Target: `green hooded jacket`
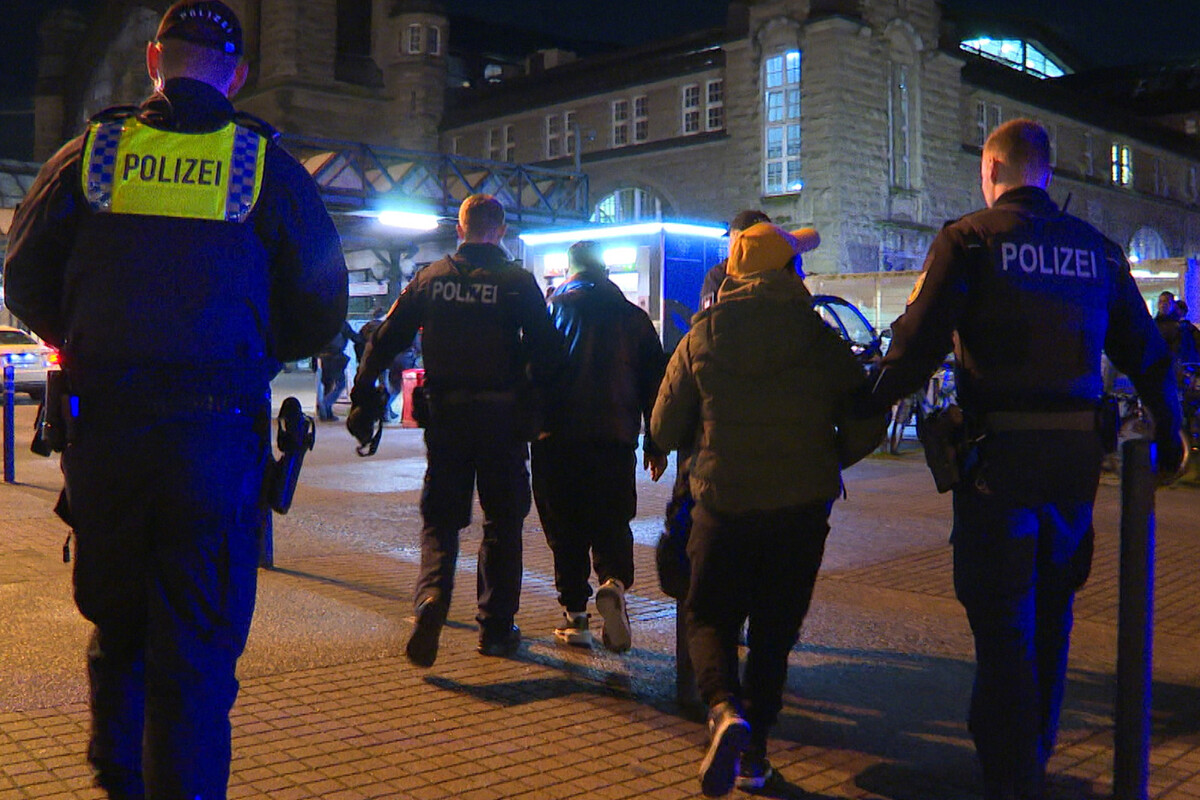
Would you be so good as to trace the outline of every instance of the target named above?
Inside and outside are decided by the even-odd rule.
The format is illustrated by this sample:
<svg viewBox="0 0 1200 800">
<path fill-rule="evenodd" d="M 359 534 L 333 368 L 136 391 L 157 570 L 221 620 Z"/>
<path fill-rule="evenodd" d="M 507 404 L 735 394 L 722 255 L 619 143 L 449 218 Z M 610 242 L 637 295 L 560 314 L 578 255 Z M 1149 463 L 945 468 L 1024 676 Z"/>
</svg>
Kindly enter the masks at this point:
<svg viewBox="0 0 1200 800">
<path fill-rule="evenodd" d="M 846 405 L 849 393 L 864 382 L 864 373 L 845 342 L 819 318 L 801 279 L 790 271 L 772 270 L 724 280 L 716 304 L 695 316 L 691 329 L 672 354 L 652 415 L 651 433 L 658 446 L 669 450 L 692 447 L 691 490 L 696 500 L 712 511 L 730 514 L 776 509 L 836 498 L 841 486 L 834 417 Z"/>
</svg>

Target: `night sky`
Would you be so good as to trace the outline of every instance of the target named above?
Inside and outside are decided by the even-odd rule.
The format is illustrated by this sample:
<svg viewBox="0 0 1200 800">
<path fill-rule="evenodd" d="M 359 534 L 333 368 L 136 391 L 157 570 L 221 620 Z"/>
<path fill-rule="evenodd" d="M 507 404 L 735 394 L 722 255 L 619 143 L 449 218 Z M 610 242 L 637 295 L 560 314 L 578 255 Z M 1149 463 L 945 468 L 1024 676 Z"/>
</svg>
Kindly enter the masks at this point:
<svg viewBox="0 0 1200 800">
<path fill-rule="evenodd" d="M 1034 20 L 1065 40 L 1079 56 L 1096 67 L 1200 59 L 1200 17 L 1195 0 L 943 0 L 948 10 Z M 444 0 L 449 11 L 487 21 L 522 25 L 528 23 L 570 39 L 600 41 L 630 45 L 722 24 L 728 0 L 554 0 Z M 0 157 L 27 157 L 31 144 L 30 96 L 35 75 L 36 25 L 49 8 L 67 5 L 86 12 L 101 7 L 101 0 L 5 0 L 5 20 L 0 32 Z M 1047 8 L 1053 10 L 1052 18 L 1045 18 Z"/>
</svg>

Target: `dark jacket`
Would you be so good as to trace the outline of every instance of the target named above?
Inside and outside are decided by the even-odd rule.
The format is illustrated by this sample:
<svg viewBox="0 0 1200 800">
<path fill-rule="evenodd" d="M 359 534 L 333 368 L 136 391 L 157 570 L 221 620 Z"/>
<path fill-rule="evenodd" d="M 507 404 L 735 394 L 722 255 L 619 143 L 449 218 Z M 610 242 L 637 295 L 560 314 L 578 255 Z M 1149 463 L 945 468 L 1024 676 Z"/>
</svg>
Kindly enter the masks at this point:
<svg viewBox="0 0 1200 800">
<path fill-rule="evenodd" d="M 1171 357 L 1132 278 L 1123 251 L 1088 224 L 1060 210 L 1042 188 L 1024 187 L 1005 192 L 990 208 L 975 212 L 945 226 L 930 248 L 923 273 L 904 314 L 893 324 L 894 337 L 873 394 L 885 404 L 919 388 L 952 347 L 956 354 L 959 402 L 966 411 L 985 413 L 993 411 L 1075 411 L 1095 408 L 1102 392 L 1100 354 L 1103 349 L 1115 366 L 1132 379 L 1140 396 L 1168 432 L 1179 429 L 1180 410 L 1171 372 Z"/>
<path fill-rule="evenodd" d="M 346 315 L 347 275 L 339 238 L 307 171 L 268 137 L 260 196 L 243 223 L 174 217 L 96 212 L 84 198 L 80 175 L 84 136 L 69 142 L 45 164 L 12 222 L 4 278 L 7 305 L 41 337 L 61 349 L 76 394 L 110 394 L 112 385 L 124 385 L 126 395 L 143 391 L 167 398 L 179 394 L 262 394 L 281 363 L 312 355 L 336 333 Z M 238 117 L 226 97 L 205 83 L 174 78 L 137 113 L 151 127 L 180 132 L 210 132 L 235 120 L 252 128 L 265 125 Z"/>
<path fill-rule="evenodd" d="M 531 273 L 509 259 L 500 247 L 488 244 L 463 244 L 453 256 L 448 256 L 425 267 L 410 281 L 366 346 L 355 383 L 354 398 L 366 397 L 379 374 L 390 366 L 397 355 L 411 344 L 421 328 L 426 387 L 432 396 L 449 391 L 508 391 L 520 388 L 528 372 L 537 385 L 548 385 L 557 375 L 564 362 L 562 338 L 549 319 L 543 295 Z"/>
<path fill-rule="evenodd" d="M 602 272 L 584 271 L 558 287 L 548 306 L 555 325 L 565 338 L 568 356 L 563 376 L 549 394 L 546 432 L 569 439 L 612 441 L 635 445 L 644 423 L 648 431 L 650 415 L 667 362 L 658 335 L 645 311 L 627 300 L 621 290 Z M 660 454 L 648 435 L 643 442 L 647 453 Z"/>
<path fill-rule="evenodd" d="M 792 271 L 768 270 L 744 278 L 731 276 L 722 283 L 718 302 L 695 317 L 691 329 L 673 352 L 653 410 L 651 431 L 656 444 L 669 450 L 694 446 L 689 470 L 692 495 L 709 510 L 731 514 L 784 508 L 819 501 L 833 501 L 841 485 L 835 426 L 838 414 L 863 381 L 863 371 L 846 344 L 812 309 L 810 296 L 801 279 Z"/>
</svg>

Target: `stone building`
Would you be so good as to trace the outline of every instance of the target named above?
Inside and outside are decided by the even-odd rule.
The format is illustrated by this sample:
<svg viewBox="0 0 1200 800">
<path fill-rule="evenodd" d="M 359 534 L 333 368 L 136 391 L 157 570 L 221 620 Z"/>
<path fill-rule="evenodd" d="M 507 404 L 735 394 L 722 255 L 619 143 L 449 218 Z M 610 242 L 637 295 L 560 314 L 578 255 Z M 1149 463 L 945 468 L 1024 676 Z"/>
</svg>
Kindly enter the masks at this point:
<svg viewBox="0 0 1200 800">
<path fill-rule="evenodd" d="M 1040 31 L 1015 30 L 984 20 L 951 20 L 938 0 L 762 0 L 731 3 L 725 26 L 631 49 L 577 55 L 569 49 L 493 36 L 489 52 L 458 49 L 451 18 L 437 0 L 228 0 L 243 18 L 251 77 L 238 106 L 269 119 L 284 131 L 473 159 L 583 170 L 590 184 L 591 217 L 599 222 L 650 219 L 720 222 L 740 208 L 760 207 L 784 225 L 816 225 L 824 243 L 805 260 L 814 282 L 850 295 L 884 321 L 901 306 L 932 237 L 944 222 L 979 206 L 978 153 L 986 132 L 1005 119 L 1028 115 L 1044 121 L 1054 138 L 1055 176 L 1051 194 L 1110 235 L 1149 271 L 1143 288 L 1183 290 L 1186 259 L 1200 255 L 1200 97 L 1170 88 L 1196 84 L 1197 64 L 1147 82 L 1128 72 L 1096 77 L 1081 60 Z M 148 90 L 140 55 L 166 2 L 111 0 L 90 27 L 71 12 L 57 13 L 43 25 L 36 110 L 38 158 L 44 158 L 100 107 L 139 99 Z M 416 244 L 418 261 L 452 245 L 447 227 Z"/>
</svg>

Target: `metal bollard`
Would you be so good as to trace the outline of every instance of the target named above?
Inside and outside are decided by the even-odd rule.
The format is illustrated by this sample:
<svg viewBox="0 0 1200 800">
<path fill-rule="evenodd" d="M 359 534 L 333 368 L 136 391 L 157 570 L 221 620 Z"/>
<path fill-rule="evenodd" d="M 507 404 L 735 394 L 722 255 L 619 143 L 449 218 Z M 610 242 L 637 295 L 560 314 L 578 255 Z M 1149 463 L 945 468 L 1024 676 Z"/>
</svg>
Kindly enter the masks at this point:
<svg viewBox="0 0 1200 800">
<path fill-rule="evenodd" d="M 1155 534 L 1154 495 L 1156 484 L 1153 463 L 1155 454 L 1153 442 L 1136 438 L 1122 445 L 1120 560 L 1117 676 L 1114 743 L 1114 800 L 1147 800 L 1151 697 Z"/>
<path fill-rule="evenodd" d="M 15 421 L 15 371 L 13 366 L 7 365 L 3 369 L 4 386 L 4 483 L 15 483 Z"/>
</svg>

